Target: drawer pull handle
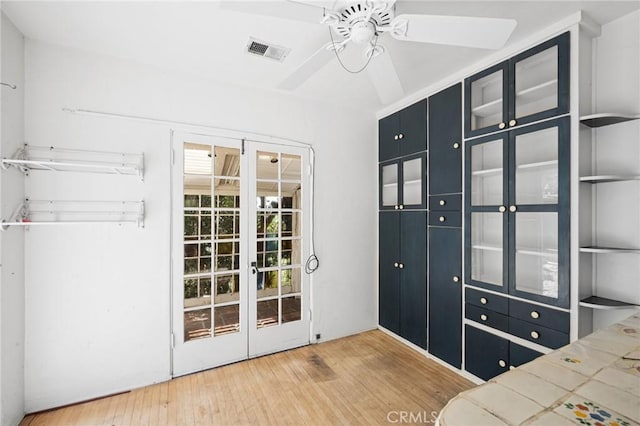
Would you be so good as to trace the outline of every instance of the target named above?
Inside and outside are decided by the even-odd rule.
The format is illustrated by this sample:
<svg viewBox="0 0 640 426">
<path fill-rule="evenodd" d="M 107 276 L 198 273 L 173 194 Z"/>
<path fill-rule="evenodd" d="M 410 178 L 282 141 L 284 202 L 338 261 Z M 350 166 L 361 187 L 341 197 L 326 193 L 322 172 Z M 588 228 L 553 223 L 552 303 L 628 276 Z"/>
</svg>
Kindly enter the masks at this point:
<svg viewBox="0 0 640 426">
<path fill-rule="evenodd" d="M 460 281 L 460 277 L 459 276 L 455 276 L 455 274 L 452 278 L 453 282 L 458 283 Z"/>
<path fill-rule="evenodd" d="M 499 363 L 499 366 L 503 368 L 506 367 L 506 362 L 503 360 L 499 360 L 498 365 Z"/>
<path fill-rule="evenodd" d="M 483 314 L 482 313 L 480 317 L 482 321 L 486 321 L 488 319 L 487 315 Z"/>
<path fill-rule="evenodd" d="M 531 311 L 530 316 L 534 319 L 538 319 L 540 316 L 540 314 L 536 311 Z"/>
<path fill-rule="evenodd" d="M 535 331 L 532 331 L 530 334 L 530 336 L 534 339 L 538 339 L 539 337 L 539 333 Z"/>
<path fill-rule="evenodd" d="M 443 216 L 440 216 L 439 219 L 440 222 L 445 222 L 446 220 L 447 219 Z"/>
<path fill-rule="evenodd" d="M 487 304 L 487 299 L 484 297 L 480 298 L 481 305 L 482 304 Z"/>
<path fill-rule="evenodd" d="M 444 200 L 440 200 L 439 203 L 440 206 L 444 206 L 446 203 L 446 201 Z"/>
<path fill-rule="evenodd" d="M 504 129 L 506 127 L 506 123 L 502 122 L 501 123 L 500 122 L 498 126 L 499 128 L 500 129 Z"/>
</svg>

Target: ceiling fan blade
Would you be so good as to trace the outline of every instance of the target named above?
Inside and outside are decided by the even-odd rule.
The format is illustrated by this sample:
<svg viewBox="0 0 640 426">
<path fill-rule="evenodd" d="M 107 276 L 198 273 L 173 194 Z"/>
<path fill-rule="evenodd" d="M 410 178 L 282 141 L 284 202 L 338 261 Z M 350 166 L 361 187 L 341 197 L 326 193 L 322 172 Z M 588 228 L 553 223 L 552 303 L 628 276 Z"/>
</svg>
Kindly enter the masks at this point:
<svg viewBox="0 0 640 426">
<path fill-rule="evenodd" d="M 387 104 L 397 100 L 404 95 L 404 91 L 392 60 L 386 49 L 378 43 L 377 48 L 382 47 L 382 52 L 374 56 L 369 63 L 366 69 L 380 100 L 383 104 Z"/>
<path fill-rule="evenodd" d="M 518 23 L 512 19 L 453 16 L 406 14 L 402 14 L 395 17 L 391 25 L 397 27 L 406 21 L 406 32 L 398 31 L 389 31 L 395 39 L 402 40 L 479 48 L 496 49 L 502 48 Z"/>
<path fill-rule="evenodd" d="M 327 43 L 317 51 L 281 82 L 277 86 L 279 89 L 292 90 L 298 87 L 310 77 L 324 66 L 334 57 L 334 53 L 331 49 L 332 43 Z"/>
<path fill-rule="evenodd" d="M 304 22 L 320 23 L 324 13 L 321 5 L 312 5 L 308 3 L 295 1 L 241 1 L 225 0 L 220 2 L 220 8 L 226 10 L 254 15 L 259 15 Z"/>
</svg>

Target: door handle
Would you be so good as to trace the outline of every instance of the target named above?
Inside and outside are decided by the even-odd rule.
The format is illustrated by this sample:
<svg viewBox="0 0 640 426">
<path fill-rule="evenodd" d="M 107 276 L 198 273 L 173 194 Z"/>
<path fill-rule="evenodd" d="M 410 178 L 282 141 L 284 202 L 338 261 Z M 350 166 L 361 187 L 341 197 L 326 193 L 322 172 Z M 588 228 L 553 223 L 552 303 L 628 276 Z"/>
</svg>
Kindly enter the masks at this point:
<svg viewBox="0 0 640 426">
<path fill-rule="evenodd" d="M 252 274 L 254 274 L 254 275 L 259 272 L 260 272 L 256 261 L 252 261 L 250 265 L 252 269 Z"/>
</svg>

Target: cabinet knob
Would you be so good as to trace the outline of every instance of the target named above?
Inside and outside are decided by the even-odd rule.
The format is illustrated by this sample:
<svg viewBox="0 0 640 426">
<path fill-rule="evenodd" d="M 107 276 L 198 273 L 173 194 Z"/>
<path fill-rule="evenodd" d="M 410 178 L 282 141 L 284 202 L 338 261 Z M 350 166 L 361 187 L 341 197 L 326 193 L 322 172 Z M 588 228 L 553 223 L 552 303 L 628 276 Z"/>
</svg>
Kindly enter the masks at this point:
<svg viewBox="0 0 640 426">
<path fill-rule="evenodd" d="M 500 122 L 498 126 L 499 128 L 500 129 L 504 129 L 506 127 L 506 123 L 502 122 L 501 123 Z"/>
<path fill-rule="evenodd" d="M 403 139 L 404 137 L 405 136 L 401 133 L 398 135 L 399 139 Z"/>
<path fill-rule="evenodd" d="M 534 339 L 538 339 L 540 337 L 538 332 L 536 331 L 532 331 L 530 334 L 530 336 Z"/>
<path fill-rule="evenodd" d="M 516 125 L 517 123 L 518 122 L 514 119 L 513 119 L 509 121 L 509 126 L 512 127 Z"/>
<path fill-rule="evenodd" d="M 403 263 L 399 263 L 399 268 L 402 269 L 404 268 L 404 264 Z"/>
<path fill-rule="evenodd" d="M 499 360 L 498 365 L 499 363 L 499 366 L 503 368 L 506 367 L 506 362 L 503 360 Z"/>
<path fill-rule="evenodd" d="M 446 221 L 446 217 L 442 216 L 440 216 L 439 219 L 440 222 L 444 222 Z"/>
<path fill-rule="evenodd" d="M 394 268 L 395 266 L 397 268 L 399 265 L 398 261 L 397 263 L 396 261 L 394 264 Z"/>
<path fill-rule="evenodd" d="M 455 149 L 459 149 L 460 145 L 458 142 L 454 142 L 456 143 L 453 143 L 453 148 Z"/>
<path fill-rule="evenodd" d="M 452 281 L 456 283 L 458 283 L 460 281 L 460 277 L 455 275 L 452 277 Z"/>
<path fill-rule="evenodd" d="M 394 135 L 394 140 L 396 140 L 396 142 L 399 138 L 399 136 L 398 135 Z"/>
<path fill-rule="evenodd" d="M 487 315 L 483 314 L 482 313 L 480 317 L 482 321 L 486 321 L 488 319 Z"/>
<path fill-rule="evenodd" d="M 402 210 L 404 206 L 401 204 L 400 206 L 399 204 L 399 209 Z"/>
<path fill-rule="evenodd" d="M 446 203 L 446 201 L 444 200 L 440 200 L 439 203 L 440 206 L 444 206 Z"/>
<path fill-rule="evenodd" d="M 504 212 L 506 211 L 506 207 L 505 206 L 501 206 L 498 208 L 499 212 L 505 213 Z"/>
<path fill-rule="evenodd" d="M 516 212 L 517 208 L 515 205 L 513 205 L 509 207 L 509 211 L 512 212 Z"/>
<path fill-rule="evenodd" d="M 398 210 L 399 208 L 398 204 L 397 206 L 396 204 L 394 207 L 395 210 Z"/>
<path fill-rule="evenodd" d="M 487 304 L 487 299 L 485 297 L 481 297 L 480 300 L 481 304 Z"/>
<path fill-rule="evenodd" d="M 534 319 L 538 319 L 540 316 L 538 312 L 536 311 L 531 311 L 530 316 Z"/>
</svg>

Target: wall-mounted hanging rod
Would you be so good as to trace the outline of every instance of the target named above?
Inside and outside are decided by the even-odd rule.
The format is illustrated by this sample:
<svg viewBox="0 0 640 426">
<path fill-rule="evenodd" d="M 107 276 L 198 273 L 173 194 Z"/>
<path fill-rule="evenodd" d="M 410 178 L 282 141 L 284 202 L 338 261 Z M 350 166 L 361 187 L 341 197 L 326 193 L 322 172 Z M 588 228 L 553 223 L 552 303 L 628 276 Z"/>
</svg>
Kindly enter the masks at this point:
<svg viewBox="0 0 640 426">
<path fill-rule="evenodd" d="M 0 82 L 0 85 L 3 85 L 15 90 L 16 88 L 17 90 L 17 86 L 15 85 L 3 82 Z"/>
</svg>

